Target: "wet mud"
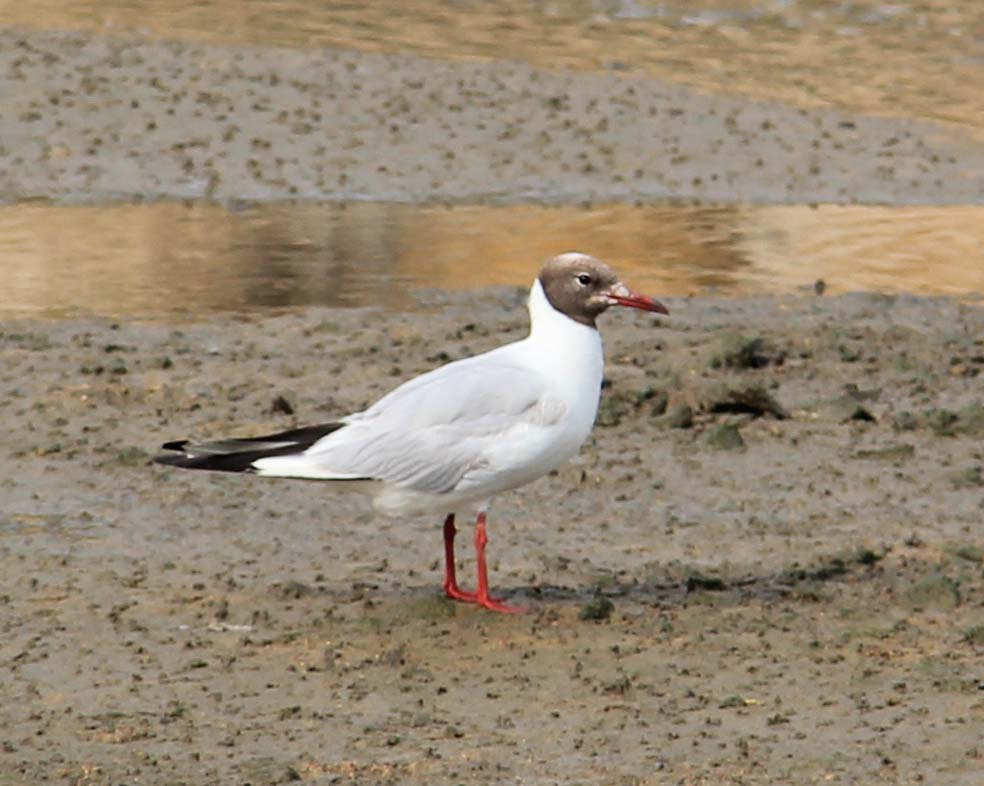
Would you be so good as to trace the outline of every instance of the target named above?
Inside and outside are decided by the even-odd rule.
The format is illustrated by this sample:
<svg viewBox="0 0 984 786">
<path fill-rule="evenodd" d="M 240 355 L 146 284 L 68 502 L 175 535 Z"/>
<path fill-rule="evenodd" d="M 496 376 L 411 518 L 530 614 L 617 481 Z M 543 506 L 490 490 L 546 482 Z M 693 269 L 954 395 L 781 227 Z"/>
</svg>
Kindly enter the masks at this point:
<svg viewBox="0 0 984 786">
<path fill-rule="evenodd" d="M 955 300 L 861 295 L 739 299 L 670 299 L 671 320 L 622 313 L 604 317 L 608 375 L 597 428 L 578 457 L 555 474 L 495 500 L 490 519 L 492 585 L 529 613 L 504 617 L 446 601 L 440 594 L 441 521 L 379 518 L 360 500 L 312 483 L 187 473 L 149 463 L 158 443 L 181 436 L 246 435 L 323 420 L 360 407 L 422 369 L 520 337 L 526 328 L 522 291 L 494 288 L 471 294 L 427 296 L 416 313 L 319 309 L 173 325 L 93 320 L 0 323 L 0 488 L 0 625 L 0 783 L 687 784 L 980 783 L 984 705 L 982 582 L 984 308 Z M 463 535 L 458 577 L 470 584 L 473 563 Z"/>
<path fill-rule="evenodd" d="M 813 296 L 667 299 L 674 316 L 606 315 L 607 378 L 597 427 L 577 458 L 554 474 L 496 500 L 489 517 L 492 584 L 526 615 L 498 616 L 441 597 L 441 521 L 381 519 L 360 499 L 311 483 L 185 473 L 150 463 L 158 444 L 173 438 L 255 434 L 326 420 L 362 407 L 413 374 L 524 335 L 523 291 L 507 288 L 417 293 L 409 310 L 300 308 L 207 317 L 182 323 L 88 318 L 0 321 L 0 784 L 598 784 L 981 784 L 984 713 L 984 308 L 978 299 L 826 293 Z M 781 203 L 978 204 L 984 195 L 984 159 L 974 85 L 976 6 L 914 19 L 890 4 L 864 36 L 839 30 L 844 15 L 868 18 L 869 2 L 832 15 L 839 42 L 806 36 L 795 51 L 769 45 L 771 22 L 750 37 L 706 17 L 660 33 L 681 46 L 640 69 L 567 72 L 563 57 L 536 62 L 441 62 L 413 46 L 401 54 L 14 29 L 0 30 L 0 201 L 72 204 L 186 199 L 232 207 L 278 200 L 507 204 L 677 199 Z M 928 243 L 974 260 L 972 234 L 945 228 Z M 462 534 L 458 573 L 466 587 L 474 567 Z M 824 9 L 795 3 L 795 25 Z M 879 256 L 865 245 L 850 248 L 860 261 Z M 561 52 L 569 39 L 553 36 L 545 52 Z M 586 35 L 593 57 L 612 59 Z M 883 37 L 905 44 L 877 53 Z M 481 34 L 495 45 L 498 21 Z"/>
</svg>

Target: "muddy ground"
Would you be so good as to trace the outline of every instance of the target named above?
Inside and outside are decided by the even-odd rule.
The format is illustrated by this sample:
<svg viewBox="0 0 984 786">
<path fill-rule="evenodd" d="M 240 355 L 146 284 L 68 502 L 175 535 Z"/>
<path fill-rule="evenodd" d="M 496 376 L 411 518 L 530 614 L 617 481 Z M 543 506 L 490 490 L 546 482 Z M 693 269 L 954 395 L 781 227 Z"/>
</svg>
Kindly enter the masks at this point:
<svg viewBox="0 0 984 786">
<path fill-rule="evenodd" d="M 669 300 L 671 320 L 618 313 L 605 317 L 609 376 L 597 429 L 578 457 L 554 475 L 496 500 L 491 516 L 492 583 L 528 614 L 500 617 L 441 597 L 441 521 L 380 519 L 362 501 L 310 483 L 188 473 L 151 464 L 156 446 L 173 437 L 254 434 L 333 418 L 361 407 L 418 372 L 524 334 L 523 292 L 497 289 L 452 296 L 426 292 L 410 311 L 306 309 L 275 315 L 227 315 L 182 325 L 84 319 L 0 324 L 0 786 L 11 784 L 587 784 L 981 784 L 984 712 L 984 307 L 981 302 L 865 295 Z M 874 103 L 868 111 L 706 93 L 634 74 L 572 74 L 512 62 L 448 63 L 412 55 L 296 50 L 7 29 L 0 31 L 0 199 L 100 204 L 109 199 L 196 199 L 229 205 L 277 199 L 487 202 L 684 199 L 771 202 L 976 203 L 983 193 L 980 136 Z M 458 575 L 471 578 L 472 560 L 464 534 Z M 876 81 L 913 88 L 890 67 Z M 955 43 L 954 60 L 967 70 L 977 61 Z M 960 116 L 976 117 L 972 90 Z"/>
<path fill-rule="evenodd" d="M 149 40 L 132 36 L 0 29 L 0 93 L 6 100 L 0 118 L 0 203 L 30 198 L 94 205 L 112 199 L 203 199 L 229 205 L 282 199 L 517 203 L 684 199 L 778 203 L 954 204 L 984 200 L 984 139 L 972 127 L 950 126 L 916 116 L 896 116 L 757 100 L 639 76 L 547 70 L 516 62 L 450 62 L 406 54 L 384 54 L 337 49 L 288 49 Z"/>
<path fill-rule="evenodd" d="M 984 310 L 978 302 L 877 296 L 670 300 L 671 320 L 622 313 L 605 316 L 608 380 L 598 426 L 579 456 L 557 474 L 497 499 L 491 515 L 492 582 L 509 600 L 529 606 L 524 616 L 502 616 L 445 601 L 440 593 L 440 521 L 381 519 L 359 500 L 310 483 L 184 472 L 149 463 L 157 444 L 180 436 L 245 435 L 323 420 L 361 407 L 401 380 L 439 363 L 521 336 L 526 326 L 522 291 L 494 290 L 459 296 L 423 295 L 417 312 L 309 309 L 267 318 L 228 317 L 181 326 L 85 321 L 0 324 L 0 488 L 0 784 L 159 784 L 379 783 L 788 784 L 979 784 L 984 764 L 983 410 Z M 458 571 L 470 582 L 473 564 L 465 536 Z"/>
</svg>

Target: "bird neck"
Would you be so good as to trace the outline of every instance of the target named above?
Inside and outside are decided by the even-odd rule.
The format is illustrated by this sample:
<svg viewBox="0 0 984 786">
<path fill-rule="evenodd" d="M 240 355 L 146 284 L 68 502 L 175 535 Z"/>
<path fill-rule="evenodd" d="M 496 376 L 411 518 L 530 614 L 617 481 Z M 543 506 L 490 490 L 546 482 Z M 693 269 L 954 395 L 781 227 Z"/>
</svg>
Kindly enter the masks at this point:
<svg viewBox="0 0 984 786">
<path fill-rule="evenodd" d="M 537 280 L 532 287 L 529 300 L 531 328 L 529 337 L 520 343 L 536 371 L 551 381 L 551 394 L 566 405 L 574 418 L 585 428 L 584 437 L 595 417 L 603 374 L 604 359 L 601 337 L 597 329 L 573 320 L 553 307 Z"/>
<path fill-rule="evenodd" d="M 600 342 L 600 336 L 596 328 L 578 322 L 557 310 L 546 296 L 538 278 L 531 288 L 528 303 L 531 324 L 530 333 L 530 340 L 549 345 L 553 351 L 562 351 L 566 347 L 587 342 L 592 344 Z"/>
</svg>

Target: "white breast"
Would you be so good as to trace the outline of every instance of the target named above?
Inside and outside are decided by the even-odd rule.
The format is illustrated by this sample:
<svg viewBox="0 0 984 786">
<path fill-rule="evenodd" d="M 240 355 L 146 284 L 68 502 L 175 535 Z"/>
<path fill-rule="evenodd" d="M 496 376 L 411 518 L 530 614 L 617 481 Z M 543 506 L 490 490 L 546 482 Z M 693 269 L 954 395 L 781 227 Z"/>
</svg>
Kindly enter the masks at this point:
<svg viewBox="0 0 984 786">
<path fill-rule="evenodd" d="M 597 412 L 603 373 L 603 352 L 600 334 L 596 329 L 579 323 L 558 312 L 550 305 L 537 281 L 532 288 L 530 297 L 531 333 L 528 338 L 497 351 L 546 378 L 549 386 L 536 409 L 489 445 L 486 453 L 488 464 L 465 477 L 460 489 L 491 494 L 523 485 L 557 468 L 576 454 L 592 429 Z"/>
</svg>

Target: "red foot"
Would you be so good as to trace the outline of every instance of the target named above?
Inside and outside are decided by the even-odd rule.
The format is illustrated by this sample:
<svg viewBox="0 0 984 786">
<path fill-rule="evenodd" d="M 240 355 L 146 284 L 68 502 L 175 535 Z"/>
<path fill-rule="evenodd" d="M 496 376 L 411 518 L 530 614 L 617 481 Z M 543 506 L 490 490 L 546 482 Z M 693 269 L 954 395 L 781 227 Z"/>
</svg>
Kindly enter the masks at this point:
<svg viewBox="0 0 984 786">
<path fill-rule="evenodd" d="M 517 614 L 525 613 L 527 611 L 526 607 L 509 605 L 498 599 L 488 597 L 482 598 L 480 597 L 474 602 L 488 610 L 502 613 Z"/>
<path fill-rule="evenodd" d="M 523 607 L 506 605 L 501 599 L 488 596 L 482 597 L 478 593 L 461 590 L 456 583 L 449 583 L 446 577 L 443 586 L 446 596 L 457 601 L 476 604 L 493 611 L 508 613 L 521 613 L 527 610 Z"/>
<path fill-rule="evenodd" d="M 486 530 L 486 513 L 480 513 L 476 522 L 475 545 L 477 562 L 478 584 L 477 592 L 468 592 L 460 589 L 456 580 L 454 552 L 454 539 L 457 531 L 454 524 L 454 514 L 449 514 L 444 523 L 445 559 L 445 574 L 443 587 L 447 597 L 463 602 L 473 603 L 489 610 L 502 613 L 521 613 L 525 611 L 524 607 L 508 605 L 501 600 L 490 596 L 489 592 L 485 554 L 485 547 L 488 541 Z"/>
<path fill-rule="evenodd" d="M 472 603 L 478 603 L 478 598 L 477 593 L 462 590 L 455 585 L 451 585 L 444 583 L 444 590 L 447 597 L 456 601 Z"/>
</svg>

